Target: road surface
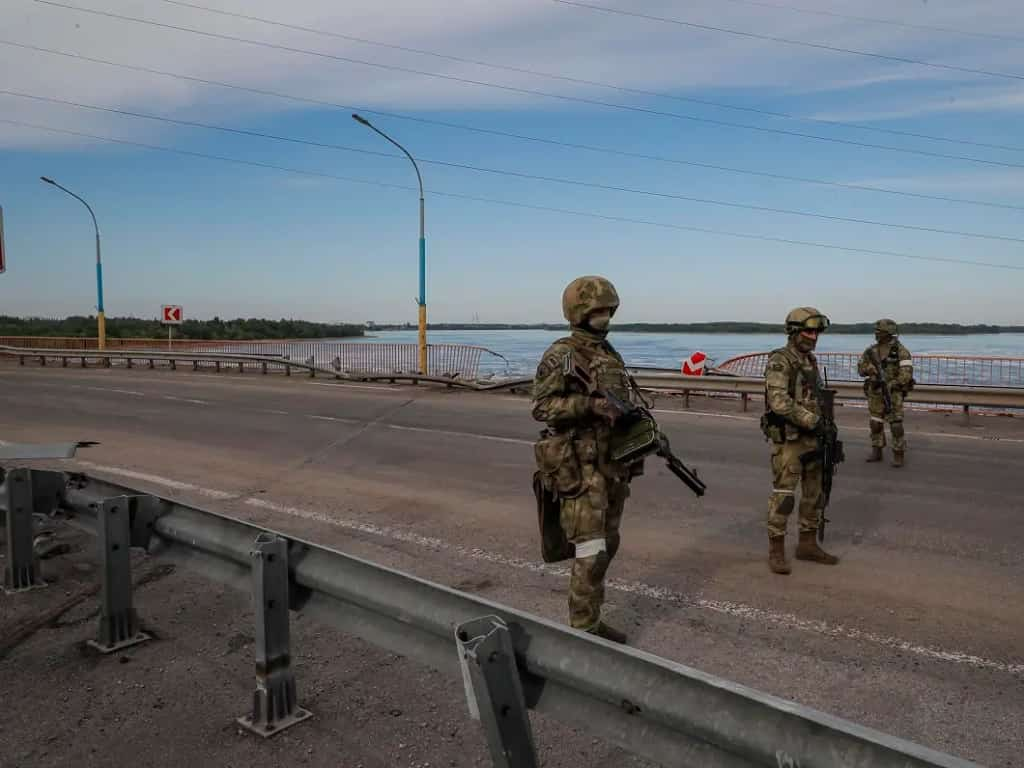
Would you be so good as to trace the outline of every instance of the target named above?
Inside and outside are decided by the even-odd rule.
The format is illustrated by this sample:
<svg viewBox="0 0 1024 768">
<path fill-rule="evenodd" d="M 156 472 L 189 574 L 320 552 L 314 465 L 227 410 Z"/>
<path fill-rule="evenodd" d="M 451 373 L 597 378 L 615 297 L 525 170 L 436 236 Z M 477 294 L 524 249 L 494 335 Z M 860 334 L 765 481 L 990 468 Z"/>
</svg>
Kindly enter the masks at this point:
<svg viewBox="0 0 1024 768">
<path fill-rule="evenodd" d="M 866 411 L 849 405 L 840 410 L 848 458 L 834 486 L 827 543 L 843 560 L 837 568 L 797 562 L 788 578 L 770 574 L 763 522 L 771 478 L 756 413 L 742 413 L 735 402 L 696 400 L 688 412 L 667 397 L 655 406 L 677 454 L 698 467 L 710 491 L 699 502 L 657 461 L 636 481 L 623 524 L 623 545 L 612 569 L 607 618 L 631 633 L 631 644 L 702 670 L 991 766 L 1017 766 L 1024 750 L 1024 420 L 912 412 L 908 417 L 908 466 L 901 470 L 862 461 L 867 451 Z M 240 374 L 0 367 L 0 439 L 10 442 L 100 440 L 65 465 L 297 534 L 403 570 L 561 621 L 566 616 L 564 568 L 540 565 L 530 482 L 536 429 L 526 398 L 408 386 L 351 385 Z M 350 765 L 482 765 L 483 747 L 458 692 L 426 670 L 321 628 L 296 641 L 321 736 L 308 736 L 310 764 L 339 765 L 319 743 L 342 744 L 359 755 Z M 245 600 L 197 577 L 177 572 L 140 591 L 140 611 L 158 633 L 173 609 L 208 624 L 182 636 L 208 639 L 161 652 L 179 657 L 216 644 L 207 635 L 216 624 L 225 637 L 248 634 Z M 618 750 L 556 725 L 538 722 L 544 765 L 639 765 Z M 243 705 L 249 660 L 245 653 L 231 655 L 237 690 L 205 714 L 183 711 L 146 727 L 163 749 L 175 730 L 220 727 Z M 42 632 L 0 660 L 0 678 L 53 663 L 54 681 L 74 680 L 82 663 L 52 661 L 71 630 Z M 22 765 L 37 761 L 43 747 L 56 765 L 77 756 L 74 744 L 46 743 L 53 695 L 40 690 L 31 721 L 40 733 L 21 734 Z M 247 761 L 247 741 L 231 732 L 229 743 L 213 740 L 223 763 Z M 297 644 L 303 640 L 349 670 L 334 687 L 321 682 L 340 673 Z M 428 739 L 435 720 L 454 723 L 460 737 Z M 360 728 L 348 712 L 354 694 L 371 715 Z M 182 708 L 195 691 L 168 692 Z M 441 709 L 419 712 L 421 694 Z M 94 630 L 84 622 L 73 629 L 84 639 Z M 407 734 L 397 724 L 422 717 Z"/>
</svg>

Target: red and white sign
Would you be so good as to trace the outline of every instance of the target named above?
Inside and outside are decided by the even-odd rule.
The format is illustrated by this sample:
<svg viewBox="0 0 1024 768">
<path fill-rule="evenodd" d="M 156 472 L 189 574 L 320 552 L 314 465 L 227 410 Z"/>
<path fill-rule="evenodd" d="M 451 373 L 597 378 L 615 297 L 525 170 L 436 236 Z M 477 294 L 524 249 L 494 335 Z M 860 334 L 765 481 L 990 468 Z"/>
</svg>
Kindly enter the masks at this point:
<svg viewBox="0 0 1024 768">
<path fill-rule="evenodd" d="M 700 376 L 704 375 L 705 365 L 707 358 L 706 354 L 701 351 L 696 351 L 690 357 L 683 361 L 681 371 L 682 375 L 687 376 Z"/>
<path fill-rule="evenodd" d="M 6 266 L 6 261 L 4 241 L 3 220 L 3 210 L 0 206 L 0 273 L 5 272 Z"/>
<path fill-rule="evenodd" d="M 163 324 L 170 325 L 180 325 L 183 321 L 183 313 L 181 305 L 163 305 L 162 308 L 161 320 Z"/>
</svg>

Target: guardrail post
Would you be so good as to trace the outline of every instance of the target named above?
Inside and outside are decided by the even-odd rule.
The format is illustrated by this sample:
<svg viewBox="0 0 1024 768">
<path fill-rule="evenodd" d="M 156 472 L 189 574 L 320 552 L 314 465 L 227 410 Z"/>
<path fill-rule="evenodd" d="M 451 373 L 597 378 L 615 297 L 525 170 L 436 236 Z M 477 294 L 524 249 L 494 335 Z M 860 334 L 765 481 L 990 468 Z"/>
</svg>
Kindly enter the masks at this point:
<svg viewBox="0 0 1024 768">
<path fill-rule="evenodd" d="M 221 370 L 221 365 L 220 361 L 214 361 L 215 365 L 215 371 L 219 373 Z"/>
<path fill-rule="evenodd" d="M 87 362 L 86 357 L 83 356 L 81 359 L 81 368 L 86 368 L 87 366 Z"/>
<path fill-rule="evenodd" d="M 34 588 L 46 586 L 40 576 L 33 546 L 33 519 L 34 503 L 31 470 L 21 468 L 10 470 L 6 475 L 5 481 L 0 488 L 2 501 L 6 510 L 6 530 L 7 552 L 4 574 L 4 591 L 9 594 Z"/>
<path fill-rule="evenodd" d="M 255 644 L 256 658 L 256 689 L 254 694 L 252 714 L 237 718 L 238 724 L 250 731 L 264 737 L 269 737 L 310 717 L 310 712 L 298 706 L 295 677 L 291 667 L 289 616 L 289 581 L 287 540 L 269 532 L 257 535 L 254 549 L 250 553 L 253 560 L 253 594 L 256 624 Z"/>
<path fill-rule="evenodd" d="M 151 636 L 140 630 L 137 615 L 133 606 L 130 549 L 132 541 L 131 530 L 131 510 L 138 497 L 121 496 L 104 500 L 100 506 L 97 513 L 98 533 L 97 545 L 102 579 L 101 607 L 97 640 L 89 640 L 87 644 L 105 655 L 149 640 Z"/>
<path fill-rule="evenodd" d="M 970 424 L 970 407 L 968 404 L 964 404 L 962 407 L 964 418 L 964 423 L 968 425 Z"/>
<path fill-rule="evenodd" d="M 498 616 L 486 616 L 456 626 L 456 638 L 471 718 L 482 721 L 493 766 L 497 768 L 538 768 L 538 761 L 511 638 L 507 625 Z"/>
<path fill-rule="evenodd" d="M 149 366 L 150 370 L 155 369 L 155 360 L 151 358 L 150 360 L 149 358 Z"/>
<path fill-rule="evenodd" d="M 741 397 L 742 399 L 742 408 L 743 412 L 747 412 L 749 404 L 749 393 L 742 393 Z"/>
<path fill-rule="evenodd" d="M 62 367 L 67 368 L 68 366 L 68 359 L 65 355 L 65 357 L 62 357 Z"/>
<path fill-rule="evenodd" d="M 684 407 L 688 409 L 690 406 L 690 390 L 684 390 Z"/>
<path fill-rule="evenodd" d="M 46 359 L 45 355 L 40 355 L 40 365 L 43 367 L 47 366 L 46 365 Z"/>
<path fill-rule="evenodd" d="M 132 358 L 128 357 L 125 358 L 126 366 L 126 367 L 130 369 L 133 368 L 133 363 Z"/>
<path fill-rule="evenodd" d="M 238 366 L 239 372 L 240 374 L 244 373 L 244 363 L 240 362 L 239 361 Z"/>
<path fill-rule="evenodd" d="M 285 368 L 286 376 L 291 376 L 291 366 L 287 364 L 286 363 Z"/>
<path fill-rule="evenodd" d="M 25 356 L 23 355 L 19 355 L 19 365 L 24 366 L 25 364 Z"/>
<path fill-rule="evenodd" d="M 266 362 L 265 361 L 261 363 L 262 374 L 266 375 L 268 372 L 268 367 Z"/>
</svg>

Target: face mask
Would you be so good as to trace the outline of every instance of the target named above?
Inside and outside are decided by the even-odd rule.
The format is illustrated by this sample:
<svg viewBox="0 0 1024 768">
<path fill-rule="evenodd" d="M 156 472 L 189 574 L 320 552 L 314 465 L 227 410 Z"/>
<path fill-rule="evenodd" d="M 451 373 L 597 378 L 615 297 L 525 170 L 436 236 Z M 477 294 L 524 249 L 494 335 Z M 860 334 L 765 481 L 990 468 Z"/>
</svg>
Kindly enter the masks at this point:
<svg viewBox="0 0 1024 768">
<path fill-rule="evenodd" d="M 593 313 L 588 318 L 587 323 L 590 328 L 599 332 L 606 332 L 610 326 L 611 314 L 605 310 L 604 312 Z"/>
<path fill-rule="evenodd" d="M 798 333 L 796 341 L 796 345 L 799 350 L 805 353 L 813 351 L 816 347 L 817 341 L 817 337 L 808 337 L 802 333 Z"/>
</svg>

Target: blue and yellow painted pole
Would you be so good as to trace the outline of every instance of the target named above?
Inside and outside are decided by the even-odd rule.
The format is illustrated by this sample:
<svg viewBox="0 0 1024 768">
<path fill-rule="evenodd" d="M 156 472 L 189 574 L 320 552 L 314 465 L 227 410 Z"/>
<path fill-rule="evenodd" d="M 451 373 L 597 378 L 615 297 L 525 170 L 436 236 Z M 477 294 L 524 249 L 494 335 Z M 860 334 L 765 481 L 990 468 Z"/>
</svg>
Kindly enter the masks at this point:
<svg viewBox="0 0 1024 768">
<path fill-rule="evenodd" d="M 400 144 L 385 133 L 373 125 L 365 118 L 357 114 L 351 114 L 354 120 L 374 131 L 399 149 L 412 163 L 417 176 L 420 194 L 419 201 L 419 215 L 420 219 L 419 236 L 419 292 L 417 300 L 418 306 L 418 329 L 419 363 L 420 373 L 429 374 L 429 365 L 427 339 L 426 270 L 425 209 L 423 184 L 421 174 L 413 156 Z"/>
<path fill-rule="evenodd" d="M 75 198 L 85 206 L 89 212 L 94 225 L 95 236 L 97 294 L 97 317 L 98 349 L 105 349 L 105 316 L 103 294 L 101 251 L 101 238 L 97 220 L 91 206 L 82 198 L 48 177 L 39 177 L 42 181 L 58 188 Z"/>
</svg>

